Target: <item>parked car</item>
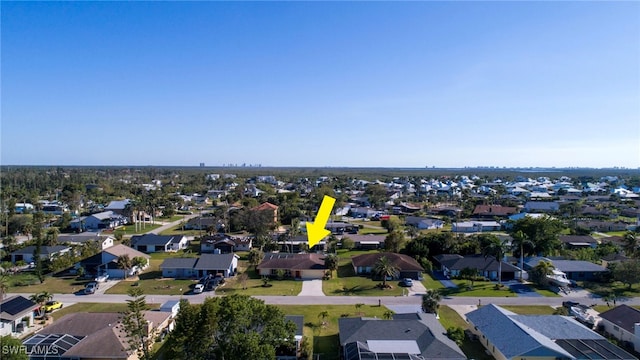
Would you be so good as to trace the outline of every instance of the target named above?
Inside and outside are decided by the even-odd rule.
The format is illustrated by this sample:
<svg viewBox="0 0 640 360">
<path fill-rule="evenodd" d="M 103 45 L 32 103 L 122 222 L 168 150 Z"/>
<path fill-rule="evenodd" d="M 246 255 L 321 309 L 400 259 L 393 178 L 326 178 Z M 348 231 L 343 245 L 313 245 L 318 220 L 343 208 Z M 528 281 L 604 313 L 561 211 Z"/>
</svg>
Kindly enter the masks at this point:
<svg viewBox="0 0 640 360">
<path fill-rule="evenodd" d="M 401 285 L 406 287 L 410 287 L 413 286 L 413 282 L 412 279 L 408 278 L 404 278 L 401 282 Z"/>
<path fill-rule="evenodd" d="M 57 301 L 47 301 L 43 307 L 45 312 L 50 312 L 54 310 L 59 309 L 63 307 L 63 305 L 61 302 Z"/>
<path fill-rule="evenodd" d="M 193 293 L 196 294 L 202 293 L 204 290 L 204 284 L 198 283 L 200 284 L 196 284 L 193 290 Z"/>
<path fill-rule="evenodd" d="M 97 277 L 95 279 L 96 282 L 106 282 L 108 280 L 109 276 L 109 274 L 102 274 L 104 275 L 100 275 Z"/>
<path fill-rule="evenodd" d="M 84 293 L 87 294 L 94 294 L 99 287 L 99 285 L 98 283 L 94 281 L 87 284 L 84 290 Z"/>
</svg>

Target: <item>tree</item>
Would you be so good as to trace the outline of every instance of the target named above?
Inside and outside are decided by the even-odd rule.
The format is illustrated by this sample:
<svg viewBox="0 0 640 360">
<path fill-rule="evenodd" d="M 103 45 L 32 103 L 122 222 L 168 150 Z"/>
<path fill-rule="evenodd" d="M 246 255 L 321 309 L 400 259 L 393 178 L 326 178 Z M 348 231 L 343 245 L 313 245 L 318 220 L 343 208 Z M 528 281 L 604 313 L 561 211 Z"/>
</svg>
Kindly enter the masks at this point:
<svg viewBox="0 0 640 360">
<path fill-rule="evenodd" d="M 47 230 L 45 236 L 45 245 L 49 246 L 53 246 L 57 245 L 58 240 L 58 236 L 60 232 L 58 228 L 53 227 Z"/>
<path fill-rule="evenodd" d="M 150 348 L 153 342 L 149 335 L 149 325 L 144 316 L 144 311 L 148 310 L 145 297 L 140 288 L 130 288 L 128 294 L 132 299 L 127 300 L 127 310 L 122 320 L 124 331 L 126 335 L 129 346 L 128 350 L 136 351 L 140 360 L 151 360 Z"/>
<path fill-rule="evenodd" d="M 624 243 L 623 248 L 625 252 L 625 254 L 629 257 L 636 257 L 638 254 L 638 249 L 640 245 L 638 239 L 638 238 L 635 233 L 631 231 L 627 231 L 624 236 Z"/>
<path fill-rule="evenodd" d="M 404 233 L 399 230 L 393 230 L 386 236 L 384 246 L 385 246 L 385 250 L 396 253 L 399 253 L 403 245 L 405 240 Z"/>
<path fill-rule="evenodd" d="M 329 316 L 329 312 L 325 310 L 326 311 L 323 311 L 318 314 L 318 318 L 321 319 L 321 324 L 322 326 L 326 326 L 326 321 L 325 321 Z"/>
<path fill-rule="evenodd" d="M 29 358 L 28 354 L 24 351 L 18 351 L 24 347 L 21 340 L 10 335 L 6 335 L 1 337 L 0 338 L 0 346 L 2 349 L 2 360 L 28 360 Z M 7 351 L 3 350 L 7 349 Z M 14 349 L 14 351 L 10 351 Z"/>
<path fill-rule="evenodd" d="M 148 260 L 145 258 L 141 256 L 137 256 L 132 259 L 132 267 L 134 267 L 139 271 L 140 271 L 148 264 Z"/>
<path fill-rule="evenodd" d="M 30 296 L 30 300 L 31 300 L 39 305 L 40 307 L 39 313 L 42 315 L 44 314 L 43 306 L 45 303 L 53 298 L 53 294 L 45 291 L 43 292 L 35 293 Z"/>
<path fill-rule="evenodd" d="M 631 290 L 633 284 L 640 283 L 640 259 L 634 259 L 626 261 L 620 263 L 615 267 L 613 271 L 613 275 L 614 279 L 628 285 L 628 289 Z"/>
<path fill-rule="evenodd" d="M 397 277 L 399 273 L 398 267 L 389 260 L 386 256 L 382 256 L 376 261 L 372 270 L 374 275 L 381 277 L 383 282 L 383 287 L 387 288 L 387 277 Z"/>
<path fill-rule="evenodd" d="M 10 279 L 5 273 L 1 273 L 0 276 L 0 300 L 3 300 L 7 292 L 8 292 Z"/>
<path fill-rule="evenodd" d="M 520 273 L 520 282 L 523 282 L 524 262 L 525 250 L 525 246 L 528 247 L 533 248 L 534 245 L 532 241 L 527 238 L 526 234 L 523 231 L 519 230 L 512 234 L 513 241 L 512 245 L 517 248 L 520 259 L 519 263 Z"/>
<path fill-rule="evenodd" d="M 535 245 L 531 251 L 532 254 L 539 254 L 545 256 L 554 254 L 561 246 L 558 236 L 564 228 L 563 224 L 560 220 L 554 219 L 548 216 L 544 216 L 539 218 L 534 218 L 527 216 L 514 222 L 512 228 L 512 233 L 516 233 L 521 230 L 526 237 Z"/>
<path fill-rule="evenodd" d="M 341 241 L 342 245 L 341 244 L 342 249 L 351 250 L 355 247 L 355 242 L 350 238 L 346 236 L 344 237 L 343 237 Z"/>
<path fill-rule="evenodd" d="M 44 275 L 44 263 L 43 265 L 44 260 L 43 260 L 41 255 L 42 239 L 40 238 L 36 238 L 35 242 L 36 242 L 34 250 L 33 256 L 35 263 L 35 273 L 41 283 L 44 283 L 45 278 Z"/>
<path fill-rule="evenodd" d="M 555 268 L 553 264 L 549 261 L 543 260 L 538 263 L 529 273 L 531 280 L 536 283 L 542 285 L 548 284 L 547 275 L 552 275 Z"/>
<path fill-rule="evenodd" d="M 325 265 L 329 270 L 331 279 L 333 276 L 333 271 L 337 270 L 339 264 L 338 260 L 338 256 L 335 254 L 327 254 L 325 257 Z"/>
<path fill-rule="evenodd" d="M 228 296 L 213 298 L 206 298 L 202 304 L 190 304 L 186 301 L 182 301 L 176 321 L 175 329 L 170 334 L 166 346 L 167 350 L 165 358 L 178 360 L 197 359 L 274 359 L 276 349 L 280 347 L 293 347 L 295 325 L 291 322 L 286 320 L 282 311 L 275 306 L 267 305 L 263 301 L 249 296 L 235 294 Z"/>
<path fill-rule="evenodd" d="M 390 310 L 386 310 L 383 315 L 383 319 L 388 320 L 392 319 L 394 314 L 394 312 Z"/>
<path fill-rule="evenodd" d="M 493 257 L 498 263 L 498 284 L 501 285 L 502 265 L 503 259 L 509 247 L 508 240 L 501 240 L 495 236 L 491 236 L 488 240 L 488 243 L 484 244 L 483 249 L 483 254 L 485 258 L 489 257 Z"/>
<path fill-rule="evenodd" d="M 475 278 L 476 278 L 477 274 L 478 273 L 476 269 L 466 267 L 461 270 L 460 271 L 460 276 L 462 279 L 466 279 L 471 281 L 471 287 L 473 287 Z"/>
<path fill-rule="evenodd" d="M 128 274 L 128 270 L 132 268 L 132 261 L 127 253 L 123 255 L 117 257 L 116 263 L 118 268 L 123 270 L 123 278 L 126 279 Z"/>
<path fill-rule="evenodd" d="M 438 290 L 434 289 L 427 289 L 426 293 L 422 297 L 422 304 L 421 302 L 422 310 L 426 313 L 432 313 L 437 314 L 439 306 L 439 302 L 441 301 L 442 297 Z"/>
<path fill-rule="evenodd" d="M 446 335 L 452 340 L 459 346 L 461 346 L 464 340 L 465 336 L 464 330 L 460 327 L 448 327 Z"/>
<path fill-rule="evenodd" d="M 237 279 L 238 281 L 241 285 L 243 290 L 245 290 L 247 289 L 247 285 L 248 275 L 246 272 L 241 272 L 243 273 L 238 274 Z"/>
<path fill-rule="evenodd" d="M 264 253 L 260 250 L 256 248 L 252 248 L 249 252 L 248 257 L 249 264 L 255 268 L 261 263 L 264 257 Z"/>
</svg>

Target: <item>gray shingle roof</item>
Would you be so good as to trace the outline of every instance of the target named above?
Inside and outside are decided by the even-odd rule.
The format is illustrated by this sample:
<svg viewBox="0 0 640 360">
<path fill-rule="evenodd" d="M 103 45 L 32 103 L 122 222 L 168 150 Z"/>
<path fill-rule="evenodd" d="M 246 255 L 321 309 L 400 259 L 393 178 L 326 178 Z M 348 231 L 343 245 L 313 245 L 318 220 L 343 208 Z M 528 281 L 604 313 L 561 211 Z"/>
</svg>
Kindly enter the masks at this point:
<svg viewBox="0 0 640 360">
<path fill-rule="evenodd" d="M 233 252 L 228 254 L 202 254 L 195 265 L 193 269 L 200 270 L 219 270 L 228 269 L 231 265 L 234 256 Z"/>
<path fill-rule="evenodd" d="M 534 257 L 525 261 L 525 267 L 533 268 L 541 261 L 550 261 L 557 270 L 564 272 L 605 272 L 609 270 L 601 266 L 587 261 L 577 260 L 552 260 L 547 258 L 541 257 Z"/>
<path fill-rule="evenodd" d="M 58 245 L 54 246 L 41 246 L 41 255 L 49 255 L 54 254 L 58 252 L 70 249 L 68 246 Z M 33 254 L 36 247 L 34 246 L 29 246 L 12 252 L 12 254 L 26 254 L 30 255 Z"/>
<path fill-rule="evenodd" d="M 437 261 L 449 269 L 454 270 L 460 270 L 467 268 L 476 269 L 486 271 L 498 271 L 499 265 L 498 261 L 493 257 L 486 257 L 482 255 L 471 255 L 467 256 L 453 255 L 449 256 L 445 255 L 440 255 L 436 257 Z M 519 268 L 508 263 L 502 261 L 502 272 L 516 272 L 521 270 Z"/>
<path fill-rule="evenodd" d="M 189 269 L 193 268 L 198 260 L 198 258 L 166 258 L 160 266 L 160 269 L 184 269 L 188 268 Z"/>
<path fill-rule="evenodd" d="M 142 235 L 131 236 L 131 242 L 132 246 L 147 245 L 145 246 L 152 245 L 161 245 L 163 246 L 173 242 L 179 242 L 183 235 L 165 235 L 147 234 Z"/>
<path fill-rule="evenodd" d="M 464 353 L 450 340 L 444 340 L 443 336 L 444 330 L 437 320 L 430 322 L 426 318 L 432 314 L 408 314 L 401 316 L 395 316 L 393 320 L 387 320 L 356 318 L 339 318 L 339 339 L 342 346 L 359 342 L 363 344 L 373 340 L 391 340 L 404 341 L 411 340 L 415 341 L 423 357 L 430 359 L 466 359 Z"/>
<path fill-rule="evenodd" d="M 629 332 L 634 333 L 634 323 L 640 323 L 640 310 L 634 308 L 624 304 L 613 308 L 600 314 L 600 317 L 624 329 Z"/>
</svg>

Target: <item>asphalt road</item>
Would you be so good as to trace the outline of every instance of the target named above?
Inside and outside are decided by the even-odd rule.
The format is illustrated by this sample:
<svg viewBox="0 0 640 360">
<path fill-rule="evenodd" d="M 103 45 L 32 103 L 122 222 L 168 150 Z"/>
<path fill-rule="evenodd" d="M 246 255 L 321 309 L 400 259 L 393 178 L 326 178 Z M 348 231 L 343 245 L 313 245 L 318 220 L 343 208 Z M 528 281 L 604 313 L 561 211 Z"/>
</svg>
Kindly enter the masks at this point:
<svg viewBox="0 0 640 360">
<path fill-rule="evenodd" d="M 419 305 L 421 301 L 421 294 L 410 296 L 392 296 L 370 297 L 346 296 L 255 296 L 268 304 L 281 305 L 353 305 L 359 303 L 367 305 L 378 305 L 379 300 L 382 305 Z M 606 305 L 602 299 L 594 297 L 539 297 L 535 298 L 523 297 L 445 297 L 440 303 L 444 305 L 478 305 L 479 300 L 483 305 L 491 303 L 501 305 L 538 305 L 561 306 L 563 301 L 575 301 L 587 305 Z M 76 303 L 88 302 L 99 303 L 124 303 L 129 299 L 128 295 L 110 294 L 77 295 L 73 294 L 55 294 L 55 299 L 62 302 L 67 306 Z M 202 303 L 207 296 L 215 296 L 212 292 L 194 295 L 146 295 L 147 302 L 161 304 L 167 301 L 185 299 L 192 303 Z M 640 305 L 640 298 L 621 298 L 617 299 L 617 304 Z M 20 294 L 7 294 L 8 296 L 17 295 L 22 295 L 28 298 L 32 294 L 26 293 Z"/>
</svg>

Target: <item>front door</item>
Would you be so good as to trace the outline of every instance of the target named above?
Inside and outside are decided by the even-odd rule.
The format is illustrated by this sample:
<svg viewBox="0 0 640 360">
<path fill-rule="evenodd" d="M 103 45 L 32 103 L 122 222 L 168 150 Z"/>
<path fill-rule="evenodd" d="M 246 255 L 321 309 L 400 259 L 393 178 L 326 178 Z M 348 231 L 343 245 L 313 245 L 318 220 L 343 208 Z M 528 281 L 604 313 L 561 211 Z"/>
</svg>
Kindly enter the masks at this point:
<svg viewBox="0 0 640 360">
<path fill-rule="evenodd" d="M 295 278 L 300 278 L 301 276 L 301 272 L 298 270 L 296 270 L 295 274 Z"/>
</svg>

